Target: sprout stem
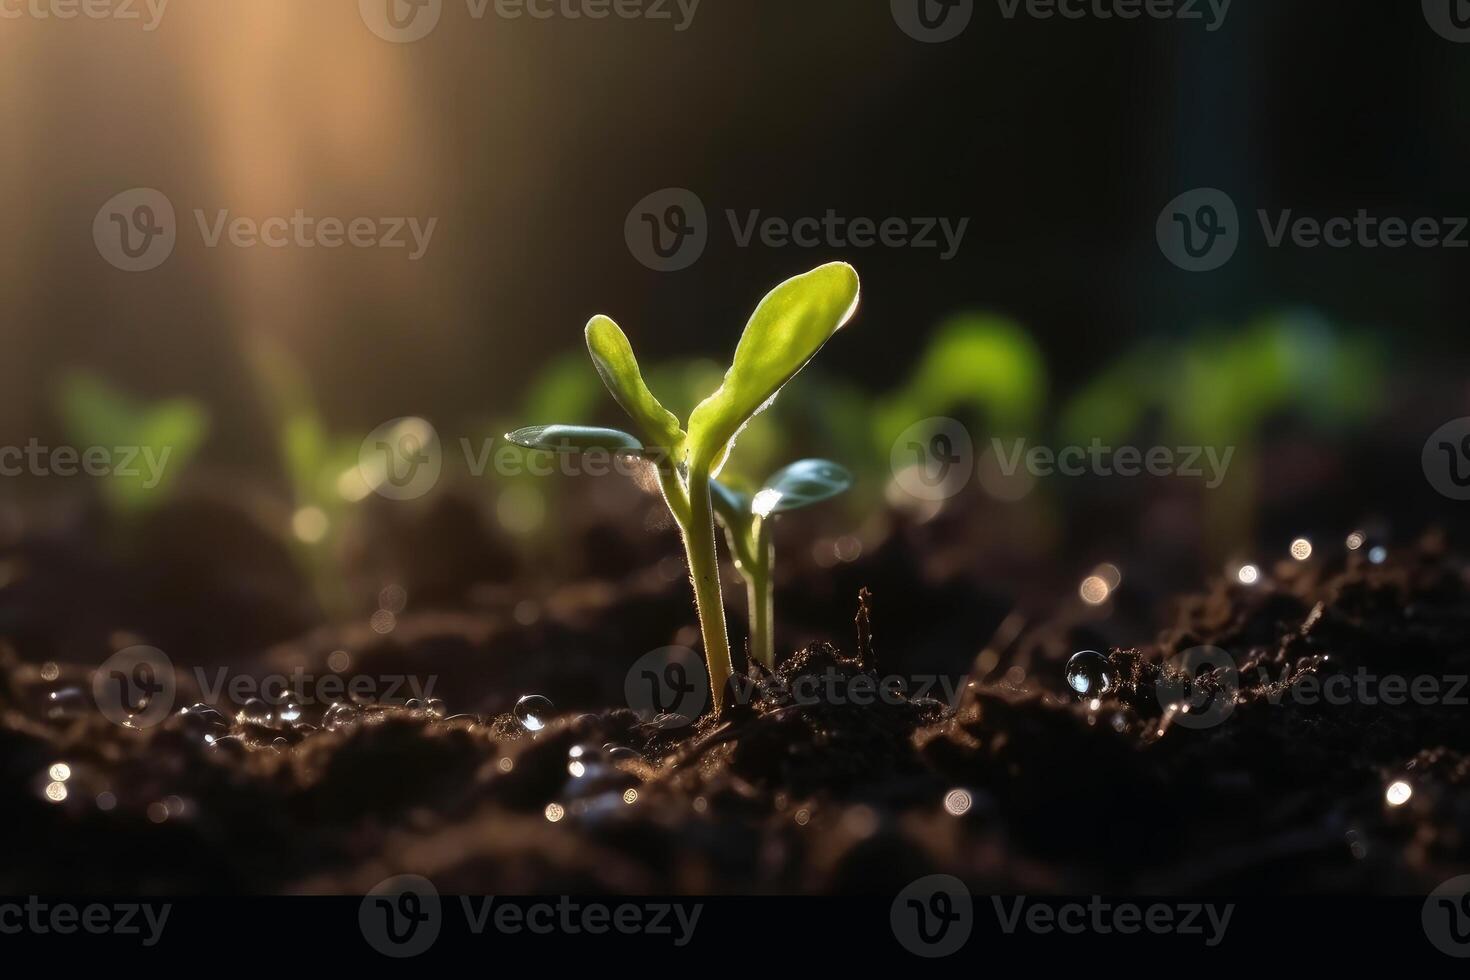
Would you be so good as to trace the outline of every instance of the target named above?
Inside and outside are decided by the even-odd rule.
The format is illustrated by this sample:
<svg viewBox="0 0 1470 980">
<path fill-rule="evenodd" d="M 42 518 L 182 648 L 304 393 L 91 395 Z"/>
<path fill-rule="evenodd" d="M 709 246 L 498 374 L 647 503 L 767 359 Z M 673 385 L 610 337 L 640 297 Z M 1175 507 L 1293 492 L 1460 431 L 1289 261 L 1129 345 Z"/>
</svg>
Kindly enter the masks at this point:
<svg viewBox="0 0 1470 980">
<path fill-rule="evenodd" d="M 687 510 L 684 520 L 680 521 L 692 580 L 711 687 L 714 711 L 717 715 L 724 707 L 725 688 L 732 671 L 732 666 L 726 623 L 724 617 L 716 549 L 714 517 L 710 494 L 708 469 L 703 467 L 692 467 L 687 482 Z"/>
<path fill-rule="evenodd" d="M 751 657 L 769 668 L 774 669 L 773 608 L 773 589 L 774 547 L 770 528 L 772 522 L 768 519 L 757 518 L 752 561 L 747 578 L 751 639 Z"/>
</svg>

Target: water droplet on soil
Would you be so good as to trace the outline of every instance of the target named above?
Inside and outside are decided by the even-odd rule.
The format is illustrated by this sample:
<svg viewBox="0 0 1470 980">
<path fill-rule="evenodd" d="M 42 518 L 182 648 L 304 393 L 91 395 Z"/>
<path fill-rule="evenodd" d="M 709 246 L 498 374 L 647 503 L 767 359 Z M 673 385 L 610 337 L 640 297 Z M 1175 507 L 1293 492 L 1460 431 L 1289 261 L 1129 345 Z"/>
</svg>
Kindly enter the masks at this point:
<svg viewBox="0 0 1470 980">
<path fill-rule="evenodd" d="M 1066 666 L 1066 677 L 1069 687 L 1080 696 L 1088 698 L 1095 698 L 1112 690 L 1115 684 L 1115 680 L 1112 668 L 1107 658 L 1099 652 L 1087 650 L 1074 654 Z"/>
<path fill-rule="evenodd" d="M 238 715 L 240 721 L 258 725 L 270 725 L 275 717 L 270 707 L 264 700 L 257 698 L 251 698 L 245 702 Z"/>
<path fill-rule="evenodd" d="M 302 716 L 302 705 L 294 699 L 287 699 L 281 706 L 279 712 L 279 716 L 284 722 L 293 723 L 299 721 Z"/>
<path fill-rule="evenodd" d="M 356 718 L 357 710 L 354 706 L 343 703 L 334 703 L 326 712 L 323 719 L 323 726 L 329 730 L 337 730 L 351 723 Z"/>
<path fill-rule="evenodd" d="M 610 761 L 615 763 L 623 761 L 639 761 L 643 758 L 637 751 L 631 748 L 613 743 L 608 743 L 603 746 L 603 750 Z"/>
<path fill-rule="evenodd" d="M 531 733 L 536 733 L 545 728 L 555 710 L 553 703 L 544 696 L 532 694 L 520 698 L 513 711 L 513 716 L 523 729 Z"/>
<path fill-rule="evenodd" d="M 429 699 L 426 704 L 426 708 L 430 715 L 441 720 L 447 716 L 447 707 L 444 701 L 440 699 Z"/>
</svg>

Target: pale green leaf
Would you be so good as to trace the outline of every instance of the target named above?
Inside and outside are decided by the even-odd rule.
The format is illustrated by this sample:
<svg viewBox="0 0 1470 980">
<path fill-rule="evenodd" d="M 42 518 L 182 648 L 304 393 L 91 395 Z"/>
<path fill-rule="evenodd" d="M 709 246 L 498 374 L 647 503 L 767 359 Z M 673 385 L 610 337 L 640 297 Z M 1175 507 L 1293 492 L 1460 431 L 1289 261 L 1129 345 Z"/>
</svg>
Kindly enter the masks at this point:
<svg viewBox="0 0 1470 980">
<path fill-rule="evenodd" d="M 682 447 L 685 436 L 677 418 L 663 406 L 647 387 L 627 337 L 613 320 L 605 316 L 596 316 L 588 323 L 585 333 L 589 352 L 600 376 L 615 400 L 634 421 L 647 442 L 677 457 Z"/>
<path fill-rule="evenodd" d="M 689 457 L 692 464 L 717 472 L 741 428 L 772 401 L 781 388 L 813 358 L 829 338 L 848 321 L 856 309 L 861 288 L 856 271 L 846 263 L 832 263 L 779 285 L 762 300 L 747 325 L 721 387 L 694 409 L 689 426 Z"/>
<path fill-rule="evenodd" d="M 549 425 L 523 428 L 507 434 L 505 438 L 509 443 L 526 449 L 576 455 L 592 452 L 603 452 L 620 455 L 641 455 L 644 450 L 643 444 L 633 435 L 619 430 L 587 426 Z"/>
</svg>

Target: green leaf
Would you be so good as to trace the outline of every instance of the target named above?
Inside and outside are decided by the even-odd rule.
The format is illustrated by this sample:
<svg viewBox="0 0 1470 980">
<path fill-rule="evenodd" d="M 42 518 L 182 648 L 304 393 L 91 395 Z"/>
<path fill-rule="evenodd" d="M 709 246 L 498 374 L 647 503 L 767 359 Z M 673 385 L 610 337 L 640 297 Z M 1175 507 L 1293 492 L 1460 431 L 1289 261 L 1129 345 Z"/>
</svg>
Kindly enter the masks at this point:
<svg viewBox="0 0 1470 980">
<path fill-rule="evenodd" d="M 209 427 L 209 415 L 197 401 L 182 398 L 145 404 L 122 393 L 97 376 L 82 371 L 65 376 L 59 388 L 59 411 L 69 439 L 81 449 L 101 447 L 114 451 L 133 450 L 138 454 L 134 475 L 111 473 L 103 484 L 103 491 L 113 504 L 124 510 L 136 509 L 166 498 L 170 485 L 203 443 Z"/>
<path fill-rule="evenodd" d="M 835 497 L 847 491 L 853 484 L 853 475 L 842 466 L 826 460 L 808 459 L 791 464 L 772 476 L 755 496 L 751 504 L 753 512 L 762 517 L 775 515 L 807 507 Z"/>
<path fill-rule="evenodd" d="M 592 450 L 624 455 L 641 455 L 644 451 L 644 445 L 633 435 L 619 430 L 583 426 L 550 425 L 523 428 L 507 434 L 505 438 L 510 443 L 527 449 L 568 454 L 584 454 Z"/>
<path fill-rule="evenodd" d="M 680 455 L 686 437 L 677 418 L 662 405 L 647 387 L 627 337 L 613 320 L 605 316 L 596 316 L 588 323 L 585 332 L 589 352 L 601 378 L 613 397 L 638 426 L 646 441 L 676 457 Z"/>
<path fill-rule="evenodd" d="M 762 300 L 747 325 L 721 387 L 694 409 L 690 421 L 688 441 L 691 464 L 718 472 L 737 434 L 751 418 L 768 406 L 782 387 L 813 358 L 829 338 L 851 318 L 859 301 L 860 285 L 856 270 L 844 263 L 832 263 L 779 285 Z"/>
</svg>

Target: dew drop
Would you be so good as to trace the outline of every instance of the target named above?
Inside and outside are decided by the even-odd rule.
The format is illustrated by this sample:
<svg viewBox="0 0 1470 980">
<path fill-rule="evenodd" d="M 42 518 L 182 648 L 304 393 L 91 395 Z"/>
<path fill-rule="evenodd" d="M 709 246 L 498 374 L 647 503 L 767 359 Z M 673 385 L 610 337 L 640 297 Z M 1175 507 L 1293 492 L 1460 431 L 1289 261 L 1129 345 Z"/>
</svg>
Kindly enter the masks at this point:
<svg viewBox="0 0 1470 980">
<path fill-rule="evenodd" d="M 301 719 L 303 712 L 301 704 L 293 698 L 288 698 L 281 706 L 279 712 L 280 719 L 288 723 L 295 723 Z"/>
<path fill-rule="evenodd" d="M 447 707 L 443 699 L 429 699 L 426 703 L 426 709 L 431 716 L 438 719 L 442 719 L 446 717 L 447 713 Z"/>
<path fill-rule="evenodd" d="M 240 721 L 260 725 L 270 725 L 274 717 L 270 707 L 266 702 L 258 698 L 251 698 L 245 702 L 238 715 Z"/>
<path fill-rule="evenodd" d="M 524 696 L 518 700 L 513 711 L 514 718 L 526 732 L 535 733 L 545 728 L 555 709 L 553 703 L 544 696 L 532 694 Z"/>
<path fill-rule="evenodd" d="M 1095 698 L 1112 690 L 1115 685 L 1115 680 L 1111 666 L 1106 656 L 1096 651 L 1087 650 L 1078 652 L 1071 657 L 1066 667 L 1066 677 L 1069 687 L 1080 696 L 1088 698 Z"/>
<path fill-rule="evenodd" d="M 355 720 L 357 713 L 355 706 L 339 702 L 333 704 L 325 713 L 323 719 L 323 726 L 329 730 L 337 730 L 351 723 Z"/>
</svg>

